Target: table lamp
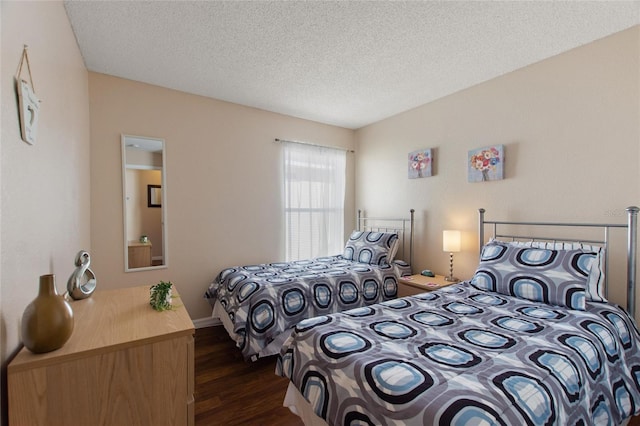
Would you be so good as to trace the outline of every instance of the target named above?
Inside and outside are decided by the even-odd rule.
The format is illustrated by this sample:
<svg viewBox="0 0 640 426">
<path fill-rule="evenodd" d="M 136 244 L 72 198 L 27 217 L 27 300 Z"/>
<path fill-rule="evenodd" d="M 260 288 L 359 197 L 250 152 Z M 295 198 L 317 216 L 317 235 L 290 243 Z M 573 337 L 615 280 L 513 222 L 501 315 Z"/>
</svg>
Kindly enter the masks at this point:
<svg viewBox="0 0 640 426">
<path fill-rule="evenodd" d="M 443 230 L 443 251 L 449 252 L 450 256 L 450 266 L 449 275 L 445 277 L 445 280 L 451 282 L 457 282 L 460 280 L 453 276 L 453 252 L 459 252 L 461 247 L 461 235 L 460 231 L 456 230 Z"/>
</svg>

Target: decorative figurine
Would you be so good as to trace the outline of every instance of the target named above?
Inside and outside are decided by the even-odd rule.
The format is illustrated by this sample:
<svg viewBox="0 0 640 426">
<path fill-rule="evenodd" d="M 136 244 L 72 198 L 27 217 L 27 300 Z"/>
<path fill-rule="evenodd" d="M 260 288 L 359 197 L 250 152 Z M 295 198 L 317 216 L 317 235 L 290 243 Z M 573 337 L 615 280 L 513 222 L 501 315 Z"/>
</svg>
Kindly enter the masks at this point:
<svg viewBox="0 0 640 426">
<path fill-rule="evenodd" d="M 88 252 L 82 250 L 77 253 L 75 260 L 75 264 L 77 267 L 70 277 L 67 283 L 67 291 L 72 298 L 76 300 L 84 299 L 90 297 L 96 287 L 97 281 L 95 275 L 89 267 L 90 263 L 90 256 Z"/>
</svg>

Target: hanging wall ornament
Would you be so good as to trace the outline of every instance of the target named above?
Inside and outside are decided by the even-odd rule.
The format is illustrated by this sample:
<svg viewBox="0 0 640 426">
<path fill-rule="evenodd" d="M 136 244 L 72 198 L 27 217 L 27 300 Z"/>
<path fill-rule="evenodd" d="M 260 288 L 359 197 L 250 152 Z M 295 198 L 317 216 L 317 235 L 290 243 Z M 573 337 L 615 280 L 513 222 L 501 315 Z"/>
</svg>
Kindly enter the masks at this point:
<svg viewBox="0 0 640 426">
<path fill-rule="evenodd" d="M 40 101 L 36 95 L 27 52 L 28 46 L 24 45 L 21 61 L 15 78 L 16 82 L 16 88 L 18 95 L 18 101 L 21 135 L 22 139 L 26 142 L 32 145 L 36 142 L 37 130 L 40 108 Z M 29 82 L 21 78 L 22 67 L 26 61 L 29 78 Z"/>
<path fill-rule="evenodd" d="M 87 298 L 94 292 L 97 282 L 95 275 L 89 268 L 90 262 L 90 256 L 88 252 L 82 250 L 77 253 L 75 260 L 75 264 L 77 267 L 69 278 L 67 284 L 67 290 L 69 295 L 76 300 Z"/>
</svg>

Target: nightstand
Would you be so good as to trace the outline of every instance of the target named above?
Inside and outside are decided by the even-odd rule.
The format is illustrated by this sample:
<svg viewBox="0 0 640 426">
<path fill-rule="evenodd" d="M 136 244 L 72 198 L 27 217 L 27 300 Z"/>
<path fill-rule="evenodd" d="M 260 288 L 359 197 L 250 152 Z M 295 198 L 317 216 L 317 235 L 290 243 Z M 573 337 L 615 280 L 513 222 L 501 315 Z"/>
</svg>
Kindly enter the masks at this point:
<svg viewBox="0 0 640 426">
<path fill-rule="evenodd" d="M 438 289 L 450 285 L 458 283 L 456 282 L 446 281 L 444 276 L 440 275 L 436 275 L 435 277 L 428 277 L 420 274 L 408 276 L 399 278 L 398 283 L 398 297 L 408 296 L 430 291 Z"/>
</svg>

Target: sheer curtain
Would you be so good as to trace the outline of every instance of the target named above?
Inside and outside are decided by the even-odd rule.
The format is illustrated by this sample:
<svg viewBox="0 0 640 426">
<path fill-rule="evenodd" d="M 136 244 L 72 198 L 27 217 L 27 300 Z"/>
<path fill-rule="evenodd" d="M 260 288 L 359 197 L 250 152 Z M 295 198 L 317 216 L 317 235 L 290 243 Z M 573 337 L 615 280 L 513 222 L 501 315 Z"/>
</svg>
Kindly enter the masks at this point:
<svg viewBox="0 0 640 426">
<path fill-rule="evenodd" d="M 346 151 L 297 143 L 284 142 L 284 199 L 286 260 L 297 260 L 329 255 L 340 254 L 344 246 L 344 210 Z"/>
</svg>

